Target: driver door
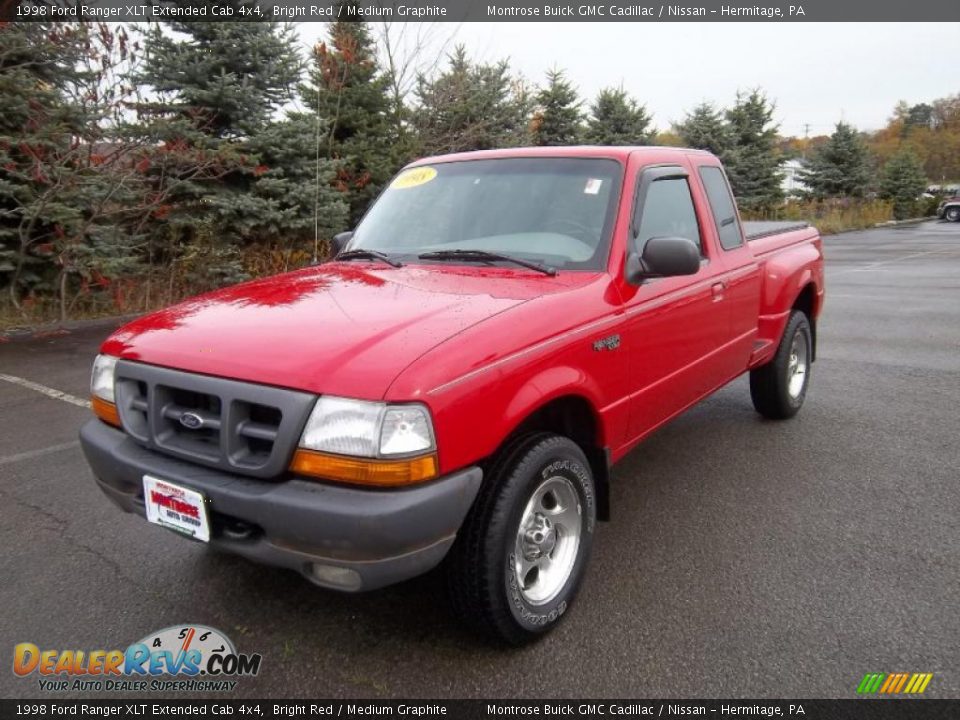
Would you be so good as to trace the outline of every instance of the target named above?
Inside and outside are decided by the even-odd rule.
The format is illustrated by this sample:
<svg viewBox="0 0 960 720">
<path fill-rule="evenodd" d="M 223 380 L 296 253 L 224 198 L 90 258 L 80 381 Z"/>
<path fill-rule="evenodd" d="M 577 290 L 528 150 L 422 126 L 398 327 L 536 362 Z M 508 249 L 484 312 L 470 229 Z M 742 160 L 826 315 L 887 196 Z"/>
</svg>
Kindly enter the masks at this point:
<svg viewBox="0 0 960 720">
<path fill-rule="evenodd" d="M 697 243 L 701 252 L 700 270 L 694 275 L 646 280 L 638 286 L 628 286 L 625 299 L 624 340 L 629 349 L 631 384 L 629 445 L 702 397 L 727 379 L 723 364 L 717 356 L 727 334 L 729 321 L 720 278 L 724 271 L 708 235 L 702 228 L 708 227 L 692 191 L 688 168 L 676 165 L 643 168 L 638 179 L 628 246 L 640 254 L 650 237 L 684 236 Z"/>
</svg>

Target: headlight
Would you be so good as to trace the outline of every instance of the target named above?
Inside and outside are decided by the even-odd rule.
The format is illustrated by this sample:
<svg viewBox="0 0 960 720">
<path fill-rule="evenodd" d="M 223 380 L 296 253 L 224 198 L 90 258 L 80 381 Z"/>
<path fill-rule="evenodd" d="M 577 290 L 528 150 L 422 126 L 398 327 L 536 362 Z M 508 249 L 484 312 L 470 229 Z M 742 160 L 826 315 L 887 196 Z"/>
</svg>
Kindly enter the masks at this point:
<svg viewBox="0 0 960 720">
<path fill-rule="evenodd" d="M 291 471 L 299 475 L 354 484 L 384 487 L 399 487 L 432 480 L 438 476 L 439 468 L 433 429 L 429 410 L 421 404 L 392 405 L 383 403 L 322 396 L 317 402 L 308 420 L 290 466 Z"/>
<path fill-rule="evenodd" d="M 114 386 L 115 369 L 118 358 L 113 356 L 105 355 L 98 355 L 94 362 L 91 377 L 91 394 L 96 397 L 111 403 L 115 403 Z"/>
<path fill-rule="evenodd" d="M 375 458 L 406 456 L 425 453 L 436 449 L 430 413 L 424 405 L 397 405 L 324 396 L 317 401 L 301 437 L 300 448 L 355 457 Z"/>
<path fill-rule="evenodd" d="M 389 456 L 408 455 L 435 449 L 435 445 L 431 420 L 427 409 L 422 406 L 412 405 L 387 407 L 383 416 L 380 437 L 380 456 Z"/>
<path fill-rule="evenodd" d="M 122 426 L 115 402 L 115 393 L 114 389 L 115 377 L 115 369 L 118 358 L 113 356 L 105 355 L 98 355 L 94 362 L 91 375 L 91 407 L 93 411 L 101 420 L 118 428 Z"/>
</svg>

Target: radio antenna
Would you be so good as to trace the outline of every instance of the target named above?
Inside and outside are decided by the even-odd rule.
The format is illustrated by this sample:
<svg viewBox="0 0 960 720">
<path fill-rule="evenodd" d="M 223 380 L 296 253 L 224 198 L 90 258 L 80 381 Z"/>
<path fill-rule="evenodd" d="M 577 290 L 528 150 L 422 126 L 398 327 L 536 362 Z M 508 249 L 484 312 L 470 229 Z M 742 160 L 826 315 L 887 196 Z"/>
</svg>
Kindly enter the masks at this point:
<svg viewBox="0 0 960 720">
<path fill-rule="evenodd" d="M 320 140 L 321 134 L 320 123 L 321 91 L 319 81 L 317 87 L 317 103 L 315 117 L 315 187 L 314 210 L 314 232 L 313 265 L 318 264 L 319 244 L 319 206 L 320 184 Z"/>
</svg>

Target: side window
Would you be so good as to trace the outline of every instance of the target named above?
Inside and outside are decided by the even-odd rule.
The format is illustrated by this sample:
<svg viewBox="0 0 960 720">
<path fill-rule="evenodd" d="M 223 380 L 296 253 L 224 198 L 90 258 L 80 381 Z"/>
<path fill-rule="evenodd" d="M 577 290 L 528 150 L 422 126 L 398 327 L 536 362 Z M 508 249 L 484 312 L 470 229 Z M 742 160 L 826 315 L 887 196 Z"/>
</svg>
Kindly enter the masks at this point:
<svg viewBox="0 0 960 720">
<path fill-rule="evenodd" d="M 642 248 L 651 237 L 684 237 L 694 241 L 702 251 L 699 227 L 687 178 L 666 178 L 650 183 L 641 211 L 639 230 L 637 238 L 637 247 Z"/>
<path fill-rule="evenodd" d="M 702 166 L 699 170 L 701 179 L 704 185 L 709 203 L 718 231 L 721 247 L 726 250 L 737 248 L 743 244 L 743 235 L 737 217 L 736 209 L 727 182 L 721 169 L 713 166 Z"/>
</svg>

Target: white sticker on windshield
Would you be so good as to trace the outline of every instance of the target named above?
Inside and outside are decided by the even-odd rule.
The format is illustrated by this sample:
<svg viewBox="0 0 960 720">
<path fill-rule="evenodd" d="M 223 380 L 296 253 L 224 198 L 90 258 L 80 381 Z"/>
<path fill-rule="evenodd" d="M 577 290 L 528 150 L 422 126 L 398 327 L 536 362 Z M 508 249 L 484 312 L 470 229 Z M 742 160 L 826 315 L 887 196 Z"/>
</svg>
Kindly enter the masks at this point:
<svg viewBox="0 0 960 720">
<path fill-rule="evenodd" d="M 602 187 L 603 179 L 591 178 L 587 180 L 584 190 L 584 194 L 597 195 Z"/>
</svg>

